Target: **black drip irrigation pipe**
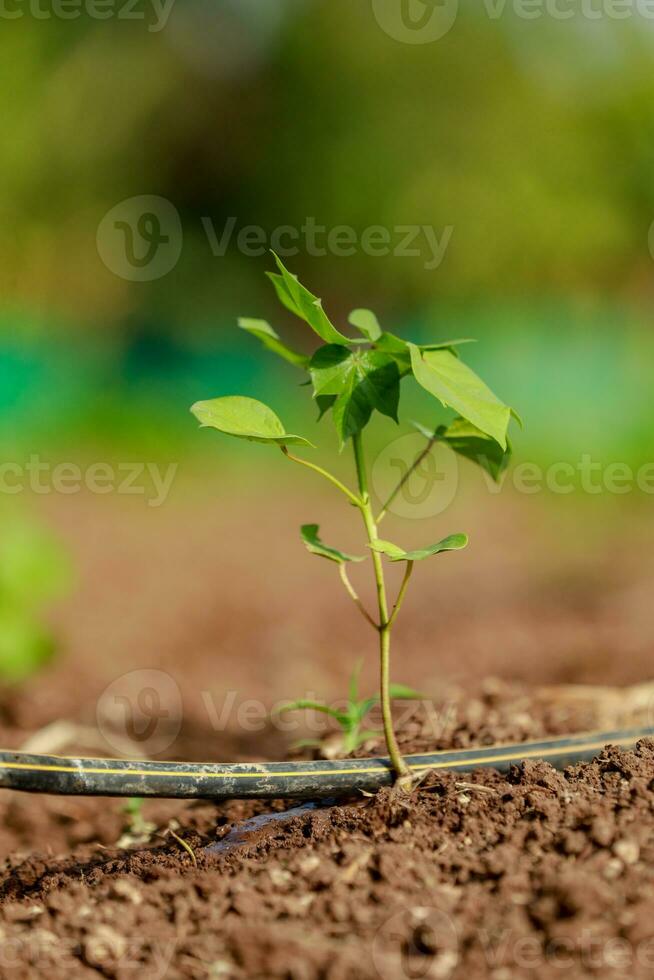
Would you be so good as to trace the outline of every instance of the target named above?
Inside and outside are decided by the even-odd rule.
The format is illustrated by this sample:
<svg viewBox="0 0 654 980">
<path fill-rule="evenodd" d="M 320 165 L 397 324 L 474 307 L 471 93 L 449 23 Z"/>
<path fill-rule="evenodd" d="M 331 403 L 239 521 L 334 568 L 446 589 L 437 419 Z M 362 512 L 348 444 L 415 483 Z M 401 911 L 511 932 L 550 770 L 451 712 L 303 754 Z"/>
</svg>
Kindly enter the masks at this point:
<svg viewBox="0 0 654 980">
<path fill-rule="evenodd" d="M 0 787 L 21 791 L 62 795 L 220 799 L 237 798 L 287 798 L 310 799 L 332 798 L 362 790 L 373 791 L 392 784 L 394 780 L 392 765 L 387 757 L 306 762 L 241 763 L 235 764 L 127 761 L 104 759 L 65 758 L 0 751 Z M 429 770 L 463 772 L 486 768 L 504 771 L 525 760 L 544 760 L 559 768 L 591 759 L 608 745 L 631 748 L 641 739 L 654 736 L 654 728 L 635 729 L 581 734 L 519 744 L 427 753 L 405 757 L 411 772 L 419 774 Z"/>
</svg>

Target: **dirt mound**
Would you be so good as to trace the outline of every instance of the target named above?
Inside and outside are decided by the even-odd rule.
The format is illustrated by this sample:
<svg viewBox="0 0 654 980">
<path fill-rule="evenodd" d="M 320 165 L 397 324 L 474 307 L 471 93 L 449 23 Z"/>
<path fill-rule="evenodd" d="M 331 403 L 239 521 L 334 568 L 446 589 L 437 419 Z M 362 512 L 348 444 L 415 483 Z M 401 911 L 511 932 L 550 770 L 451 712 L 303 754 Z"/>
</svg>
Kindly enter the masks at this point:
<svg viewBox="0 0 654 980">
<path fill-rule="evenodd" d="M 650 977 L 654 963 L 654 743 L 642 742 L 633 753 L 607 748 L 596 761 L 558 773 L 545 763 L 524 763 L 504 777 L 484 771 L 465 779 L 431 774 L 410 800 L 385 791 L 372 798 L 306 812 L 264 825 L 224 854 L 208 848 L 232 834 L 235 825 L 264 808 L 259 804 L 187 805 L 177 835 L 193 848 L 198 867 L 176 839 L 168 837 L 136 851 L 99 850 L 59 860 L 44 854 L 8 866 L 1 882 L 2 975 L 26 977 L 44 973 L 53 979 L 98 974 L 115 978 L 211 977 L 491 977 L 495 980 L 557 976 Z"/>
</svg>

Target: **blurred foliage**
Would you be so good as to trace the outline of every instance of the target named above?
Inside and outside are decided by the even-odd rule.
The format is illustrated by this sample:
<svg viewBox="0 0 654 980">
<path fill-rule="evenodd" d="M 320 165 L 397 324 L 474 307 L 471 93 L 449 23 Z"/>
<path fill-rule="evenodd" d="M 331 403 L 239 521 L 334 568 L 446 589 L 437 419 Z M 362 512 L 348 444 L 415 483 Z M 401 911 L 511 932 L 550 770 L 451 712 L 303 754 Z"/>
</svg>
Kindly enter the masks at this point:
<svg viewBox="0 0 654 980">
<path fill-rule="evenodd" d="M 247 258 L 232 242 L 224 257 L 213 256 L 201 220 L 210 218 L 219 235 L 229 217 L 272 231 L 281 224 L 301 227 L 308 216 L 326 227 L 417 224 L 454 229 L 442 266 L 426 270 L 423 257 L 287 257 L 288 265 L 313 284 L 338 322 L 354 307 L 371 306 L 387 327 L 405 336 L 442 328 L 443 336 L 480 336 L 474 363 L 527 415 L 526 444 L 604 451 L 627 444 L 639 456 L 649 444 L 649 384 L 644 367 L 653 350 L 645 311 L 653 290 L 648 231 L 654 215 L 654 22 L 638 16 L 625 19 L 520 20 L 507 4 L 501 17 L 491 20 L 484 5 L 462 4 L 453 30 L 433 45 L 400 44 L 379 28 L 369 2 L 345 5 L 326 0 L 177 0 L 165 28 L 156 33 L 137 20 L 3 20 L 0 36 L 0 101 L 5 137 L 0 148 L 0 402 L 8 424 L 47 444 L 64 431 L 99 439 L 115 436 L 166 450 L 186 430 L 185 407 L 197 394 L 261 390 L 262 381 L 293 409 L 296 393 L 283 370 L 265 373 L 258 353 L 230 329 L 239 313 L 281 320 L 262 275 L 269 258 Z M 173 202 L 182 217 L 185 247 L 175 271 L 152 283 L 128 283 L 105 268 L 95 247 L 98 224 L 107 211 L 127 197 L 158 194 Z M 290 343 L 303 344 L 290 321 L 284 323 Z"/>
<path fill-rule="evenodd" d="M 231 249 L 223 259 L 212 257 L 200 219 L 210 216 L 219 230 L 229 216 L 272 230 L 283 223 L 300 227 L 308 215 L 325 225 L 384 226 L 412 223 L 454 227 L 453 239 L 441 269 L 426 271 L 418 258 L 298 259 L 315 265 L 308 277 L 345 304 L 375 292 L 382 305 L 409 311 L 436 297 L 541 295 L 573 291 L 635 296 L 652 289 L 647 234 L 654 212 L 653 158 L 654 26 L 646 19 L 591 21 L 521 21 L 507 6 L 502 17 L 492 21 L 484 9 L 462 8 L 453 30 L 436 44 L 406 45 L 389 38 L 377 25 L 369 3 L 344 6 L 324 0 L 177 0 L 166 27 L 154 34 L 140 21 L 5 20 L 0 38 L 1 106 L 6 137 L 0 150 L 1 286 L 2 302 L 59 312 L 94 329 L 114 325 L 129 330 L 128 312 L 145 310 L 188 331 L 204 316 L 237 307 L 246 295 L 261 296 L 260 263 Z M 104 213 L 122 199 L 141 193 L 160 194 L 174 202 L 183 217 L 186 249 L 176 272 L 151 286 L 123 282 L 102 266 L 95 247 L 96 228 Z"/>
<path fill-rule="evenodd" d="M 0 680 L 10 683 L 22 682 L 49 661 L 55 652 L 55 641 L 50 631 L 41 621 L 44 605 L 63 595 L 70 583 L 70 566 L 62 547 L 44 528 L 25 517 L 3 510 L 0 514 L 2 531 L 0 538 Z"/>
</svg>

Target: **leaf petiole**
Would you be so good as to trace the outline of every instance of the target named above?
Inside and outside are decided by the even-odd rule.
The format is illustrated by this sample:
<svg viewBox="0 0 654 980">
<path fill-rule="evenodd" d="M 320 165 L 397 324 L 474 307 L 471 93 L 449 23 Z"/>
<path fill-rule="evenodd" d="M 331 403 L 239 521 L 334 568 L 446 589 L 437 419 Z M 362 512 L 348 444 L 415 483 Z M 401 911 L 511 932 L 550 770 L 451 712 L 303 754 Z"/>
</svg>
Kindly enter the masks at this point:
<svg viewBox="0 0 654 980">
<path fill-rule="evenodd" d="M 347 574 L 346 565 L 343 563 L 339 565 L 339 573 L 346 590 L 364 617 L 377 632 L 380 628 L 368 611 L 353 587 Z"/>
<path fill-rule="evenodd" d="M 288 451 L 287 447 L 284 445 L 280 447 L 282 452 L 288 459 L 306 467 L 321 475 L 344 494 L 350 501 L 355 506 L 360 510 L 363 506 L 363 501 L 351 491 L 340 481 L 334 476 L 326 470 L 318 465 L 311 462 L 295 456 Z"/>
</svg>

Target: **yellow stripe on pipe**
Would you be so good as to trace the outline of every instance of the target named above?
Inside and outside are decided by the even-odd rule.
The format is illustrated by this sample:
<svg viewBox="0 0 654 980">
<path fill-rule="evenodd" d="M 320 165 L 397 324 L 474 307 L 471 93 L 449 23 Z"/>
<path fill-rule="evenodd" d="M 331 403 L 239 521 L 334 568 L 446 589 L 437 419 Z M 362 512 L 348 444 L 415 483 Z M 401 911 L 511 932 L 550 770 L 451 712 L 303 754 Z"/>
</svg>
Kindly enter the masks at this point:
<svg viewBox="0 0 654 980">
<path fill-rule="evenodd" d="M 51 772 L 102 775 L 184 778 L 231 779 L 266 777 L 274 778 L 327 777 L 356 774 L 384 774 L 390 771 L 387 767 L 366 767 L 320 770 L 297 770 L 281 772 L 263 770 L 243 772 L 209 772 L 167 770 L 111 769 L 98 767 L 55 765 L 40 765 L 31 763 L 9 762 L 0 764 L 0 770 L 5 769 L 33 772 Z M 504 762 L 521 761 L 532 758 L 544 758 L 561 753 L 561 745 L 526 750 L 526 742 L 524 750 L 517 745 L 512 754 L 485 755 L 463 759 L 467 765 L 472 766 Z M 455 768 L 457 764 L 455 759 L 442 760 L 443 752 L 434 753 L 434 762 L 409 763 L 409 768 L 414 770 Z M 607 743 L 602 740 L 569 745 L 569 753 L 591 751 L 604 748 Z M 623 746 L 632 744 L 644 736 L 638 735 L 627 739 L 617 740 L 614 744 Z"/>
</svg>

